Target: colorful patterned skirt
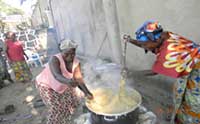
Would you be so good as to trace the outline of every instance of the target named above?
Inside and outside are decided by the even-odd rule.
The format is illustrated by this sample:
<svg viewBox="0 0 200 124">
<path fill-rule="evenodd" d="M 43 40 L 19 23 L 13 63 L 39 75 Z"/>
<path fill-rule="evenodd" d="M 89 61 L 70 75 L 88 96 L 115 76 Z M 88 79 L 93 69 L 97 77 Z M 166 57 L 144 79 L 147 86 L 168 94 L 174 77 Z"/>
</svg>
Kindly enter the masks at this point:
<svg viewBox="0 0 200 124">
<path fill-rule="evenodd" d="M 199 69 L 200 65 L 199 63 L 192 71 L 189 76 L 182 78 L 178 79 L 178 80 L 175 87 L 175 97 L 174 101 L 175 103 L 176 119 L 176 124 L 200 124 L 200 67 Z"/>
<path fill-rule="evenodd" d="M 75 89 L 68 88 L 63 94 L 60 94 L 56 92 L 50 88 L 46 87 L 47 86 L 37 85 L 36 83 L 36 86 L 39 91 L 41 97 L 43 101 L 47 107 L 49 111 L 48 110 L 47 124 L 70 124 L 72 123 L 72 119 L 71 119 L 73 114 L 79 103 L 79 99 L 76 93 Z"/>
<path fill-rule="evenodd" d="M 30 71 L 30 69 L 26 62 L 27 61 L 19 61 L 15 62 L 11 62 L 11 68 L 13 69 L 15 76 L 15 80 L 21 82 L 30 81 L 32 79 L 32 75 Z"/>
</svg>

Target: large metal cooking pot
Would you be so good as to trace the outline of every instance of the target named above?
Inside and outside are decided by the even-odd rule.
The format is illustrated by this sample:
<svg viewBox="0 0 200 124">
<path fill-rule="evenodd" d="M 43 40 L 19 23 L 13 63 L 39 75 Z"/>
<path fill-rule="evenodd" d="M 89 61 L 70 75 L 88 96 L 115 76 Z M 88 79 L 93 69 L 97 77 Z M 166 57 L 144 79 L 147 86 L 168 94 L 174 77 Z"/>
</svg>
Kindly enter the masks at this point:
<svg viewBox="0 0 200 124">
<path fill-rule="evenodd" d="M 141 104 L 142 100 L 141 96 L 139 92 L 133 89 L 128 89 L 130 90 L 128 91 L 132 90 L 130 91 L 134 92 L 134 96 L 137 96 L 136 99 L 134 99 L 137 103 L 137 105 L 136 105 L 129 110 L 123 111 L 124 112 L 109 114 L 111 113 L 105 113 L 97 111 L 96 111 L 89 106 L 87 102 L 86 101 L 86 106 L 89 110 L 91 113 L 91 120 L 92 124 L 136 124 L 136 123 L 138 119 L 138 108 Z"/>
</svg>

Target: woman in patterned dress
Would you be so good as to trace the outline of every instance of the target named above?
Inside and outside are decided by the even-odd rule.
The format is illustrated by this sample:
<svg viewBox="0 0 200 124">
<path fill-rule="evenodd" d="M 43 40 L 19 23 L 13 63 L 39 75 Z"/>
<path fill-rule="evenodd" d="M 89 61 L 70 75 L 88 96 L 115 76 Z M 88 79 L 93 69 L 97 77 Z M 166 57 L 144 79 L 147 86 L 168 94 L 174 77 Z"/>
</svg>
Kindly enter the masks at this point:
<svg viewBox="0 0 200 124">
<path fill-rule="evenodd" d="M 7 56 L 10 63 L 12 69 L 13 69 L 15 76 L 15 80 L 21 82 L 26 82 L 31 80 L 32 79 L 32 75 L 30 71 L 30 67 L 29 69 L 27 62 L 26 64 L 25 56 L 28 60 L 28 56 L 25 53 L 23 49 L 21 41 L 16 40 L 16 34 L 12 32 L 7 32 L 6 35 L 6 39 L 5 41 L 7 50 L 6 48 L 6 50 Z"/>
<path fill-rule="evenodd" d="M 174 97 L 175 109 L 175 113 L 172 117 L 172 123 L 181 124 L 200 124 L 200 46 L 192 41 L 172 32 L 164 31 L 159 23 L 155 21 L 146 21 L 136 32 L 136 39 L 132 39 L 130 36 L 126 35 L 124 37 L 124 41 L 145 49 L 145 52 L 152 51 L 157 57 L 157 58 L 152 68 L 153 69 L 145 74 L 148 75 L 163 74 L 163 75 L 178 79 L 174 87 L 175 94 Z"/>
<path fill-rule="evenodd" d="M 93 95 L 89 91 L 84 83 L 82 75 L 79 61 L 75 56 L 76 47 L 77 47 L 76 43 L 70 40 L 64 40 L 63 42 L 62 40 L 60 47 L 61 53 L 54 55 L 50 60 L 48 64 L 45 68 L 36 78 L 36 86 L 40 93 L 40 95 L 44 102 L 47 106 L 49 110 L 48 119 L 47 124 L 71 124 L 71 118 L 73 113 L 79 102 L 79 98 L 77 93 L 76 90 L 77 87 L 80 88 L 88 99 L 92 99 Z"/>
</svg>

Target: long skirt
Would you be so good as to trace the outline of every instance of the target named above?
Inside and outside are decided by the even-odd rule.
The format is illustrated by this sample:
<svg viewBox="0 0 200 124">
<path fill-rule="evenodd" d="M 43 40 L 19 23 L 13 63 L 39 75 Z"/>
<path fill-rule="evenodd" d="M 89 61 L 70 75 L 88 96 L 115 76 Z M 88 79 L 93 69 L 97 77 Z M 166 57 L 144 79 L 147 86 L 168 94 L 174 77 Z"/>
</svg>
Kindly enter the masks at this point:
<svg viewBox="0 0 200 124">
<path fill-rule="evenodd" d="M 64 93 L 60 94 L 56 92 L 50 88 L 44 86 L 38 85 L 36 85 L 36 86 L 39 91 L 41 97 L 46 106 L 47 106 L 48 110 L 47 124 L 70 124 L 72 123 L 72 119 L 71 119 L 73 114 L 77 107 L 79 103 L 79 99 L 76 94 L 76 92 L 74 89 L 68 88 Z"/>
<path fill-rule="evenodd" d="M 199 63 L 192 71 L 189 75 L 189 76 L 178 79 L 175 86 L 175 100 L 174 98 L 175 106 L 175 112 L 176 114 L 175 119 L 175 123 L 178 124 L 200 124 L 200 67 L 199 69 L 200 65 Z"/>
<path fill-rule="evenodd" d="M 32 78 L 32 74 L 29 67 L 26 62 L 27 61 L 18 61 L 16 62 L 11 62 L 11 68 L 13 69 L 15 76 L 15 80 L 21 82 L 30 81 Z"/>
</svg>

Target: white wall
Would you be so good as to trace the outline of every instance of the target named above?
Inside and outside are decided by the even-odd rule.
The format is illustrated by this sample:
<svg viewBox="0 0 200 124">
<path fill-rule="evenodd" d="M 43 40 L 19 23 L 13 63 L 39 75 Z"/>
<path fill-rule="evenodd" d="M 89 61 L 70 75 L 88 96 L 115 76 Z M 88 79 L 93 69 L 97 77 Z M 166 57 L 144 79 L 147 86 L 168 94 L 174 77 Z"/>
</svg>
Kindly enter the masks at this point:
<svg viewBox="0 0 200 124">
<path fill-rule="evenodd" d="M 178 33 L 192 40 L 196 41 L 200 41 L 200 33 L 199 29 L 200 19 L 200 14 L 198 14 L 198 10 L 200 10 L 200 0 L 116 0 L 117 4 L 117 10 L 119 22 L 120 31 L 120 35 L 126 34 L 130 34 L 134 37 L 134 33 L 137 28 L 146 20 L 151 19 L 158 20 L 161 24 L 165 30 L 167 30 Z M 105 19 L 105 15 L 102 0 L 59 0 L 59 2 L 56 0 L 52 0 L 52 6 L 56 28 L 58 32 L 58 37 L 60 40 L 65 38 L 69 38 L 79 42 L 79 46 L 78 51 L 85 55 L 96 56 L 106 33 L 107 29 Z M 134 46 L 130 44 L 128 46 L 127 58 L 128 67 L 134 70 L 150 69 L 155 57 L 153 54 L 149 53 L 145 55 L 143 50 Z M 108 58 L 111 58 L 112 54 L 109 42 L 107 37 L 105 42 L 100 53 L 100 56 Z"/>
<path fill-rule="evenodd" d="M 69 38 L 78 42 L 79 44 L 78 51 L 85 55 L 93 56 L 97 55 L 103 41 L 105 39 L 102 49 L 99 54 L 104 57 L 109 58 L 111 56 L 109 47 L 108 38 L 104 36 L 106 36 L 107 28 L 106 30 L 104 14 L 102 6 L 102 1 L 100 0 L 69 0 L 60 0 L 58 3 L 57 0 L 52 0 L 52 5 L 53 13 L 55 21 L 55 26 L 57 30 L 59 39 L 61 40 L 67 38 Z"/>
</svg>

